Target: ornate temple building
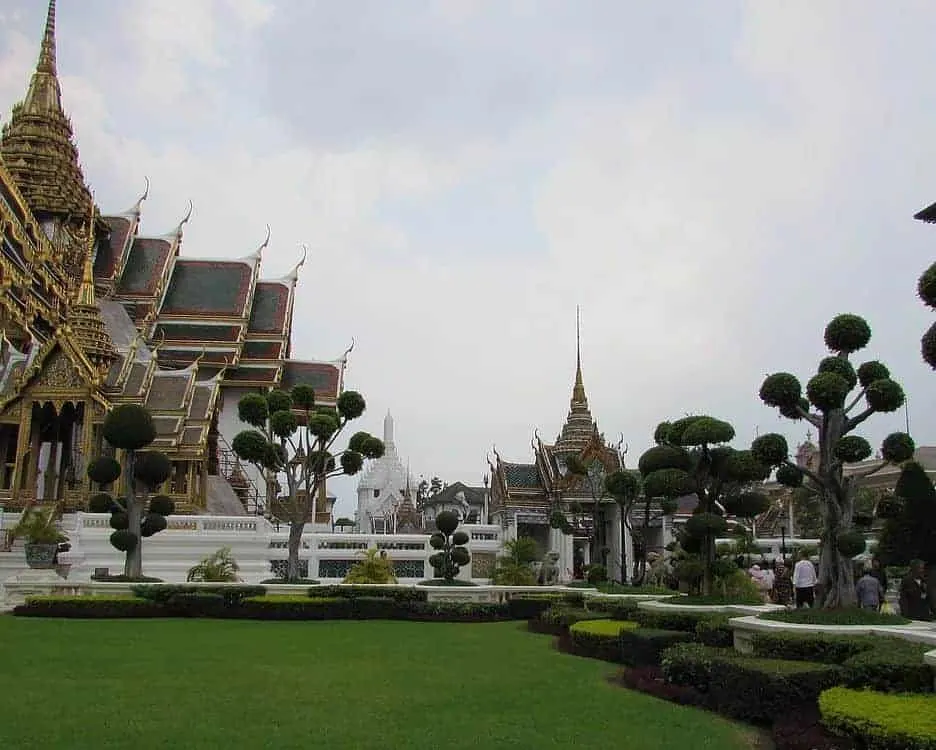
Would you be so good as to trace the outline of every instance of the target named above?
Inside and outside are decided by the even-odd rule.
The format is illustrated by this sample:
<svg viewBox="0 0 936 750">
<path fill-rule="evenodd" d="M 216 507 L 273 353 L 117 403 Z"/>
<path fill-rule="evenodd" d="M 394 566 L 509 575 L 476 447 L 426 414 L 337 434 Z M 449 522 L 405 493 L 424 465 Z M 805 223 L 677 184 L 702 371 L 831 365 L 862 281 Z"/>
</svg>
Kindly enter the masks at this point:
<svg viewBox="0 0 936 750">
<path fill-rule="evenodd" d="M 154 446 L 170 455 L 176 470 L 162 490 L 173 497 L 180 511 L 261 512 L 265 496 L 262 479 L 232 456 L 229 443 L 244 426 L 238 419 L 237 402 L 247 392 L 306 383 L 314 386 L 318 402 L 332 405 L 341 389 L 346 356 L 327 362 L 295 360 L 290 349 L 294 302 L 301 260 L 285 277 L 262 278 L 262 257 L 270 237 L 256 250 L 234 259 L 203 258 L 182 253 L 183 229 L 192 211 L 170 233 L 149 236 L 141 231 L 141 210 L 146 193 L 126 212 L 107 216 L 97 208 L 84 178 L 70 121 L 64 110 L 56 65 L 55 0 L 50 1 L 38 62 L 22 101 L 14 105 L 0 135 L 0 356 L 0 506 L 12 510 L 34 500 L 62 502 L 67 509 L 83 508 L 89 488 L 85 473 L 87 459 L 108 450 L 100 432 L 105 413 L 117 403 L 143 403 L 153 414 L 158 435 Z"/>
<path fill-rule="evenodd" d="M 398 454 L 394 438 L 394 420 L 389 411 L 385 417 L 383 439 L 386 453 L 380 458 L 369 461 L 358 483 L 358 504 L 356 519 L 358 530 L 362 533 L 414 533 L 420 530 L 421 525 L 416 512 L 413 496 L 416 485 L 412 476 Z"/>
<path fill-rule="evenodd" d="M 481 487 L 465 485 L 461 482 L 455 482 L 423 500 L 421 510 L 423 525 L 427 528 L 433 528 L 435 517 L 442 511 L 454 511 L 465 524 L 487 524 L 489 512 L 489 478 L 486 474 L 483 479 L 485 485 Z"/>
<path fill-rule="evenodd" d="M 619 506 L 604 492 L 604 476 L 625 467 L 619 445 L 608 444 L 591 414 L 583 382 L 579 331 L 577 324 L 575 377 L 569 412 L 558 436 L 552 444 L 547 444 L 535 433 L 532 443 L 533 461 L 521 463 L 505 461 L 494 449 L 494 460 L 489 462 L 491 477 L 490 500 L 490 522 L 508 529 L 511 537 L 533 537 L 544 552 L 559 553 L 560 580 L 566 580 L 590 562 L 600 562 L 608 566 L 610 576 L 620 577 L 620 544 L 630 545 L 630 540 L 623 539 Z M 557 511 L 561 512 L 571 526 L 571 535 L 551 526 L 552 516 Z M 569 470 L 574 460 L 587 468 L 587 475 L 575 474 Z"/>
</svg>

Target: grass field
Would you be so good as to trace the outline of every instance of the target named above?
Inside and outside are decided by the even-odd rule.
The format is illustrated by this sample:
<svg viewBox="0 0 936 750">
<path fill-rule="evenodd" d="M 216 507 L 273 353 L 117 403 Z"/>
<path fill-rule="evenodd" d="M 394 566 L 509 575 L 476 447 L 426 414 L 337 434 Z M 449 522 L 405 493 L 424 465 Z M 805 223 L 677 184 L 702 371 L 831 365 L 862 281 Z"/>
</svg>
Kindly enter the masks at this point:
<svg viewBox="0 0 936 750">
<path fill-rule="evenodd" d="M 749 735 L 745 730 L 713 716 L 609 685 L 605 678 L 615 667 L 605 663 L 561 654 L 552 649 L 549 637 L 527 634 L 519 623 L 469 624 L 385 622 L 263 622 L 204 620 L 89 621 L 0 618 L 0 689 L 5 706 L 0 716 L 0 749 L 155 748 L 367 748 L 514 749 L 627 747 L 649 750 L 690 747 L 694 750 L 744 750 Z"/>
</svg>

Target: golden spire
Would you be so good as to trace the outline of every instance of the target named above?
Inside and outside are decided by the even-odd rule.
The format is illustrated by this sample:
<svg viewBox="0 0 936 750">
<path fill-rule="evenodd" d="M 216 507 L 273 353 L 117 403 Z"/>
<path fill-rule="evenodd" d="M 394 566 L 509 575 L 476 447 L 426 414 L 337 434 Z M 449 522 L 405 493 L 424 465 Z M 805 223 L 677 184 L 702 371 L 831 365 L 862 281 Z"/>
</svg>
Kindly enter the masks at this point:
<svg viewBox="0 0 936 750">
<path fill-rule="evenodd" d="M 50 0 L 37 64 L 24 99 L 13 107 L 9 121 L 5 123 L 0 138 L 0 155 L 32 211 L 40 221 L 55 217 L 79 229 L 92 203 L 79 162 L 71 124 L 62 107 L 60 84 L 57 75 L 55 30 L 56 0 Z M 80 257 L 71 259 L 76 283 L 81 271 Z M 75 246 L 70 254 L 78 254 Z"/>
<path fill-rule="evenodd" d="M 116 359 L 116 352 L 111 338 L 96 302 L 94 286 L 93 269 L 95 235 L 94 231 L 95 217 L 93 200 L 87 226 L 87 242 L 84 255 L 81 283 L 67 319 L 72 332 L 74 343 L 81 348 L 91 363 L 104 375 L 112 362 Z"/>
<path fill-rule="evenodd" d="M 572 404 L 587 404 L 587 399 L 583 383 L 581 361 L 580 319 L 580 309 L 578 305 L 576 307 L 576 372 L 572 400 Z"/>
</svg>

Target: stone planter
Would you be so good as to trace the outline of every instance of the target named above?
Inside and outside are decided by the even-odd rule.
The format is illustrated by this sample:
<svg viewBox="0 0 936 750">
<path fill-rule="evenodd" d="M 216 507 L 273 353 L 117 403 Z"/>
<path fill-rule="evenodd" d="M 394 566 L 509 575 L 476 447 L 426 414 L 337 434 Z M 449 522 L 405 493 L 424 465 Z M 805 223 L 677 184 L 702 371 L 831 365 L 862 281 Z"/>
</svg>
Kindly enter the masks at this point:
<svg viewBox="0 0 936 750">
<path fill-rule="evenodd" d="M 55 565 L 54 561 L 58 548 L 58 544 L 43 544 L 27 543 L 25 546 L 25 554 L 27 566 L 32 569 L 43 569 L 45 570 L 54 569 Z"/>
</svg>

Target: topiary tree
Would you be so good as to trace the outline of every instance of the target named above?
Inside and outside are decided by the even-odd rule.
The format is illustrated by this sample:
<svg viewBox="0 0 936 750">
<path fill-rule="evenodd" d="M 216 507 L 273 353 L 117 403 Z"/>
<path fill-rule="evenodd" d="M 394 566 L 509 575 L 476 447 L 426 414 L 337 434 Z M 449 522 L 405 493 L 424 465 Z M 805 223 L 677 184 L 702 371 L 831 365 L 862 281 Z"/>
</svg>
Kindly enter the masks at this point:
<svg viewBox="0 0 936 750">
<path fill-rule="evenodd" d="M 470 560 L 470 555 L 466 545 L 469 540 L 469 535 L 465 532 L 456 530 L 459 524 L 459 518 L 457 514 L 451 511 L 442 511 L 436 515 L 435 523 L 437 531 L 431 535 L 429 542 L 433 549 L 438 551 L 429 557 L 429 562 L 445 582 L 452 583 L 458 574 L 461 566 L 467 565 Z"/>
<path fill-rule="evenodd" d="M 281 390 L 246 395 L 238 403 L 239 420 L 253 427 L 236 435 L 231 446 L 236 455 L 266 474 L 269 488 L 278 476 L 286 476 L 286 496 L 274 498 L 268 489 L 269 507 L 276 517 L 289 523 L 287 581 L 299 580 L 299 552 L 302 533 L 307 522 L 314 519 L 317 495 L 330 477 L 357 474 L 365 459 L 378 458 L 384 454 L 384 442 L 365 432 L 358 432 L 351 436 L 345 449 L 337 453 L 332 452 L 335 442 L 348 424 L 362 415 L 366 407 L 364 399 L 357 391 L 345 391 L 339 396 L 335 408 L 316 405 L 313 387 L 299 383 L 288 393 Z"/>
<path fill-rule="evenodd" d="M 635 567 L 633 579 L 637 577 L 637 561 L 640 561 L 641 573 L 640 578 L 642 582 L 646 564 L 646 553 L 645 534 L 641 532 L 639 544 L 634 528 L 632 514 L 636 504 L 641 495 L 642 482 L 639 472 L 628 470 L 623 470 L 610 473 L 605 479 L 605 487 L 608 493 L 613 497 L 620 507 L 622 528 L 621 559 L 621 582 L 623 583 L 627 576 L 628 563 L 626 549 L 625 534 L 631 537 L 634 549 Z M 644 531 L 649 524 L 649 506 L 647 508 Z"/>
<path fill-rule="evenodd" d="M 765 378 L 759 393 L 762 401 L 788 419 L 807 421 L 818 430 L 818 465 L 813 468 L 797 465 L 790 458 L 786 439 L 780 434 L 765 434 L 754 441 L 752 451 L 759 460 L 777 469 L 776 481 L 790 487 L 804 486 L 818 497 L 822 523 L 819 572 L 820 606 L 829 608 L 855 605 L 852 558 L 857 545 L 854 529 L 855 496 L 860 480 L 878 471 L 889 463 L 899 463 L 912 458 L 915 448 L 913 441 L 906 433 L 894 433 L 885 438 L 881 447 L 882 461 L 866 471 L 844 476 L 844 466 L 871 458 L 872 450 L 866 439 L 852 433 L 873 414 L 897 411 L 905 402 L 904 389 L 890 377 L 888 369 L 878 361 L 865 362 L 855 369 L 849 357 L 867 346 L 872 332 L 864 319 L 856 315 L 844 314 L 833 318 L 824 331 L 825 346 L 834 354 L 821 360 L 816 373 L 807 383 L 805 397 L 799 380 L 790 373 L 775 373 Z"/>
<path fill-rule="evenodd" d="M 930 309 L 936 309 L 936 263 L 933 263 L 919 278 L 917 291 L 920 298 Z M 921 351 L 923 359 L 934 369 L 936 369 L 936 323 L 934 323 L 923 336 L 921 340 Z"/>
<path fill-rule="evenodd" d="M 930 565 L 936 565 L 936 490 L 924 467 L 914 460 L 903 464 L 893 495 L 878 502 L 877 515 L 885 520 L 878 542 L 878 553 L 885 565 L 908 565 L 912 559 L 920 559 Z"/>
<path fill-rule="evenodd" d="M 100 456 L 90 462 L 87 471 L 89 478 L 101 488 L 114 483 L 122 476 L 126 476 L 126 495 L 116 498 L 103 491 L 89 497 L 89 509 L 93 512 L 111 512 L 110 524 L 114 531 L 109 538 L 112 546 L 125 554 L 124 576 L 131 579 L 142 578 L 142 539 L 153 535 L 167 528 L 166 517 L 174 512 L 173 502 L 168 496 L 160 495 L 150 498 L 149 494 L 166 481 L 171 474 L 172 464 L 168 456 L 160 451 L 141 451 L 155 440 L 156 434 L 151 415 L 143 406 L 135 404 L 118 405 L 106 415 L 103 425 L 103 436 L 112 447 L 123 451 L 124 466 L 112 457 Z"/>
<path fill-rule="evenodd" d="M 645 495 L 672 503 L 679 497 L 693 494 L 699 499 L 695 510 L 680 534 L 679 545 L 687 554 L 680 564 L 687 580 L 700 581 L 703 595 L 712 594 L 714 577 L 717 572 L 715 539 L 726 532 L 728 507 L 748 510 L 765 505 L 766 500 L 750 490 L 751 484 L 766 479 L 770 469 L 755 458 L 751 451 L 735 449 L 725 445 L 735 438 L 735 429 L 728 423 L 708 416 L 698 415 L 660 424 L 655 431 L 656 444 L 640 457 L 638 468 L 643 478 Z"/>
</svg>

